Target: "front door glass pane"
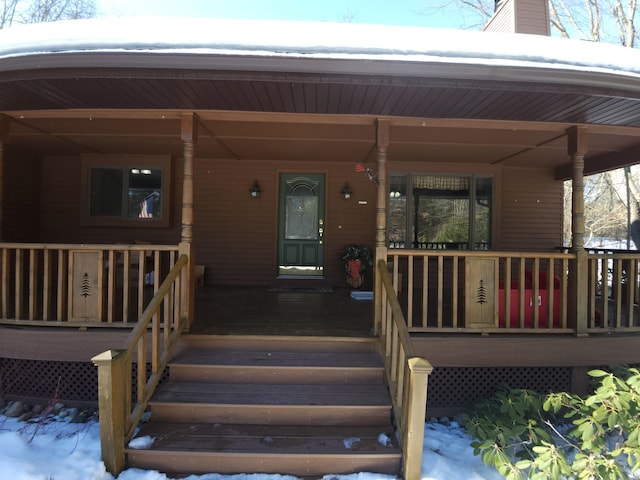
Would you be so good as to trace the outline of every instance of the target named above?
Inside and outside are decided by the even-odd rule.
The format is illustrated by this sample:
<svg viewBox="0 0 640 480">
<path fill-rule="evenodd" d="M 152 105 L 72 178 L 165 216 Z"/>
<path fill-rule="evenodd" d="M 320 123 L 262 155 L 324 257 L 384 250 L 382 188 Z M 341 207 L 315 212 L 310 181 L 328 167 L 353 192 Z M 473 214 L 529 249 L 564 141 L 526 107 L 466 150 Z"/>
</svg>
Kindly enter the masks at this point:
<svg viewBox="0 0 640 480">
<path fill-rule="evenodd" d="M 314 196 L 295 196 L 291 195 L 286 197 L 286 209 L 285 238 L 289 240 L 314 240 L 318 239 L 318 199 Z"/>
</svg>

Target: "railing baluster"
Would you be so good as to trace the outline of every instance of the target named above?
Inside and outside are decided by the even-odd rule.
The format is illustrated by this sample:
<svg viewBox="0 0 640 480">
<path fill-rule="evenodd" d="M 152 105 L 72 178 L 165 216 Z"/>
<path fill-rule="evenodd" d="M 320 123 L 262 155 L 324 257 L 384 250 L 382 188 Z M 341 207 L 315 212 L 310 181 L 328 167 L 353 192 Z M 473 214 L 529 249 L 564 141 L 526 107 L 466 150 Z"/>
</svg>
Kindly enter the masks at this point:
<svg viewBox="0 0 640 480">
<path fill-rule="evenodd" d="M 23 249 L 16 249 L 16 256 L 15 260 L 16 264 L 15 269 L 15 313 L 16 319 L 21 320 L 23 308 L 22 304 L 23 298 Z"/>
<path fill-rule="evenodd" d="M 123 319 L 123 323 L 128 323 L 129 314 L 130 280 L 130 251 L 125 249 L 122 253 L 123 257 L 123 283 L 122 292 L 123 304 L 122 309 Z"/>
<path fill-rule="evenodd" d="M 452 280 L 451 288 L 452 294 L 452 327 L 457 329 L 458 325 L 458 287 L 459 279 L 458 281 L 459 274 L 458 270 L 459 266 L 459 259 L 458 255 L 453 255 Z"/>
<path fill-rule="evenodd" d="M 117 269 L 116 262 L 116 255 L 114 249 L 108 249 L 108 263 L 109 267 L 107 273 L 107 323 L 111 324 L 114 322 L 115 300 L 115 290 Z"/>
<path fill-rule="evenodd" d="M 59 322 L 63 321 L 64 315 L 65 315 L 67 279 L 67 260 L 68 256 L 66 251 L 60 249 L 58 259 L 58 264 L 57 283 L 58 287 L 57 298 L 57 313 L 56 320 Z"/>
<path fill-rule="evenodd" d="M 43 278 L 42 301 L 43 304 L 42 309 L 42 318 L 44 322 L 49 321 L 51 297 L 51 279 L 52 275 L 51 268 L 51 251 L 48 249 L 44 249 L 43 258 Z"/>
<path fill-rule="evenodd" d="M 36 320 L 37 311 L 36 313 L 37 306 L 37 296 L 39 292 L 37 282 L 38 277 L 37 272 L 37 251 L 32 247 L 29 251 L 29 268 L 28 272 L 29 276 L 28 283 L 29 281 L 29 299 L 28 303 L 29 307 L 29 320 Z"/>
<path fill-rule="evenodd" d="M 2 313 L 3 319 L 9 319 L 9 279 L 10 273 L 9 256 L 9 252 L 7 248 L 3 248 L 2 253 Z"/>
<path fill-rule="evenodd" d="M 407 325 L 412 328 L 413 324 L 414 296 L 413 282 L 414 276 L 414 257 L 409 257 L 408 262 L 408 271 L 407 275 L 408 279 L 407 284 Z"/>
<path fill-rule="evenodd" d="M 438 256 L 437 286 L 437 290 L 438 294 L 437 299 L 437 326 L 440 330 L 443 326 L 443 295 L 444 271 L 443 267 L 444 263 L 444 259 L 443 256 Z"/>
<path fill-rule="evenodd" d="M 428 316 L 429 310 L 428 305 L 429 271 L 429 257 L 424 255 L 423 260 L 423 279 L 422 302 L 422 326 L 426 328 L 428 325 Z"/>
</svg>

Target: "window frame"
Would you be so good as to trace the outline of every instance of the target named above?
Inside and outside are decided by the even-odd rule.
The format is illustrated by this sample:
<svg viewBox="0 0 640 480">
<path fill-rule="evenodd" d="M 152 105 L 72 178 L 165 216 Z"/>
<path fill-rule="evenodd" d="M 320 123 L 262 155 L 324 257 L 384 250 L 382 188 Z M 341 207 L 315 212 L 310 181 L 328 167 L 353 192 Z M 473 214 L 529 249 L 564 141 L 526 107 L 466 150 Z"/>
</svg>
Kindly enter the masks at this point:
<svg viewBox="0 0 640 480">
<path fill-rule="evenodd" d="M 171 188 L 172 182 L 171 156 L 130 155 L 83 155 L 82 159 L 81 176 L 81 203 L 80 224 L 88 226 L 137 227 L 143 228 L 154 227 L 170 227 Z M 135 168 L 161 169 L 161 218 L 148 218 L 128 217 L 124 215 L 98 216 L 90 214 L 91 204 L 91 178 L 92 170 L 98 168 L 108 168 L 119 169 L 123 170 L 123 176 L 127 177 L 130 169 Z"/>
<path fill-rule="evenodd" d="M 497 177 L 494 173 L 443 173 L 417 172 L 398 171 L 389 173 L 388 189 L 386 193 L 387 203 L 387 235 L 386 244 L 388 249 L 419 249 L 414 243 L 415 216 L 414 177 L 464 177 L 469 179 L 470 192 L 468 243 L 472 248 L 475 243 L 474 235 L 476 219 L 475 203 L 477 180 L 483 178 L 489 178 L 491 182 L 491 205 L 489 221 L 489 232 L 490 238 L 488 250 L 494 249 L 495 237 L 496 193 Z M 392 189 L 395 185 L 403 186 L 405 190 L 405 203 L 404 242 L 399 242 L 403 246 L 394 246 L 390 240 L 390 228 L 392 223 L 390 217 L 390 201 Z M 393 181 L 393 177 L 405 179 L 398 183 Z M 477 251 L 481 249 L 468 248 L 464 251 Z"/>
</svg>

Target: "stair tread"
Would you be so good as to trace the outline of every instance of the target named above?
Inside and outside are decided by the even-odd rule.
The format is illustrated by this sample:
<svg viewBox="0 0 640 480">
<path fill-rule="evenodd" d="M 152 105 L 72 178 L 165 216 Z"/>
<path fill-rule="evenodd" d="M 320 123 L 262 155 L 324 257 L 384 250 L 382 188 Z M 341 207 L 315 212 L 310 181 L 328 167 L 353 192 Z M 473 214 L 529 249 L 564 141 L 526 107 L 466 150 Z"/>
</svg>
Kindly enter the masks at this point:
<svg viewBox="0 0 640 480">
<path fill-rule="evenodd" d="M 366 351 L 362 352 L 325 352 L 254 350 L 225 351 L 213 350 L 191 349 L 182 352 L 171 361 L 171 365 L 240 366 L 264 367 L 329 368 L 383 368 L 383 363 L 375 352 Z"/>
<path fill-rule="evenodd" d="M 258 453 L 280 455 L 292 454 L 317 455 L 337 454 L 346 455 L 372 455 L 381 454 L 393 456 L 399 455 L 400 450 L 392 428 L 388 425 L 362 426 L 281 426 L 210 424 L 198 423 L 188 424 L 169 422 L 151 422 L 140 429 L 138 437 L 151 436 L 154 440 L 148 450 L 171 452 L 191 452 L 237 454 L 254 454 Z M 380 440 L 381 436 L 389 442 L 385 445 Z"/>
<path fill-rule="evenodd" d="M 310 385 L 302 384 L 253 384 L 186 382 L 170 382 L 157 389 L 150 403 L 187 403 L 266 405 L 348 405 L 352 406 L 363 405 L 386 406 L 390 404 L 389 394 L 385 385 L 379 384 L 314 384 Z"/>
</svg>

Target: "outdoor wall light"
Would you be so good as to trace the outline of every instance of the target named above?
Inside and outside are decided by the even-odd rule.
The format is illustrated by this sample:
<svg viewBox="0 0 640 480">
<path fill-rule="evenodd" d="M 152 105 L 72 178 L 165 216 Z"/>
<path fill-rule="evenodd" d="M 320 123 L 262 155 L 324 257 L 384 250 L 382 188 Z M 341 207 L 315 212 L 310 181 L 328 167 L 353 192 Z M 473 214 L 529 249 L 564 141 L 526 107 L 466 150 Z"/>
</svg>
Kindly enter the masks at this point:
<svg viewBox="0 0 640 480">
<path fill-rule="evenodd" d="M 351 198 L 352 194 L 352 190 L 348 183 L 345 183 L 345 184 L 341 192 L 345 200 L 347 200 Z"/>
<path fill-rule="evenodd" d="M 251 185 L 250 192 L 251 198 L 258 198 L 261 192 L 260 188 L 258 184 L 257 179 L 252 186 Z"/>
</svg>

